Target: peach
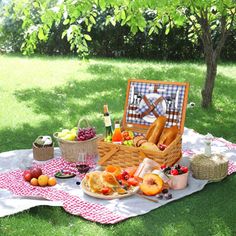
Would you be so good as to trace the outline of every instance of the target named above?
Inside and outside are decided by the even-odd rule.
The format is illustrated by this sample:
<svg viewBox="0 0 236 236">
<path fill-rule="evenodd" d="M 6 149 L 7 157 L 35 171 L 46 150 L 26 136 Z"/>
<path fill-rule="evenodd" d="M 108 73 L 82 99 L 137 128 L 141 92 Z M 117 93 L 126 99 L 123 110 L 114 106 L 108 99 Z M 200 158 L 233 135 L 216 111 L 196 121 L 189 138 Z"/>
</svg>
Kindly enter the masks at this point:
<svg viewBox="0 0 236 236">
<path fill-rule="evenodd" d="M 143 182 L 140 186 L 141 191 L 146 195 L 151 196 L 155 195 L 161 192 L 163 187 L 163 181 L 159 176 L 155 174 L 149 173 L 150 174 L 145 174 L 143 178 Z"/>
</svg>

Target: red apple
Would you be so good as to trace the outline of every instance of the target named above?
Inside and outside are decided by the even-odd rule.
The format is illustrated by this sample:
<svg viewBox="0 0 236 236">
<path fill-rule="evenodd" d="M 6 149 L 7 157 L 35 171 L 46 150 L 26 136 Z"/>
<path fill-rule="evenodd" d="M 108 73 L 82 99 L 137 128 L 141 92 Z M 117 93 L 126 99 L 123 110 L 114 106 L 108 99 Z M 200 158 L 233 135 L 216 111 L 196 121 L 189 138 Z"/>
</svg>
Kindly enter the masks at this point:
<svg viewBox="0 0 236 236">
<path fill-rule="evenodd" d="M 27 173 L 24 172 L 23 176 L 26 181 L 30 182 L 32 178 L 32 176 L 30 172 L 25 172 Z"/>
<path fill-rule="evenodd" d="M 31 169 L 30 173 L 31 173 L 32 178 L 38 178 L 41 174 L 42 176 L 42 169 L 37 167 L 33 167 L 35 168 Z"/>
</svg>

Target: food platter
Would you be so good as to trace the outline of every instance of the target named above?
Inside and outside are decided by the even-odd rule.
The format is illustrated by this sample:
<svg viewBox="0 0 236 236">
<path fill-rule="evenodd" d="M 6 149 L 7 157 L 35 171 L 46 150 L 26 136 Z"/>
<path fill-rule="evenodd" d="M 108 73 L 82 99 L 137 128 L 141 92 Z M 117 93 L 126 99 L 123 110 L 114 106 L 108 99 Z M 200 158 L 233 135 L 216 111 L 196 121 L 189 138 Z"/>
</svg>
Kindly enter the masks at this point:
<svg viewBox="0 0 236 236">
<path fill-rule="evenodd" d="M 145 120 L 146 122 L 153 123 L 155 121 L 156 117 L 153 115 L 149 114 L 145 116 L 144 115 L 143 120 Z M 149 100 L 155 98 L 153 99 L 158 99 L 162 96 L 160 94 L 152 93 L 148 94 L 146 96 Z M 164 115 L 166 112 L 166 104 L 165 100 L 163 100 L 156 106 L 161 106 L 163 110 Z M 140 108 L 144 106 L 145 106 L 145 102 L 144 99 L 142 99 L 139 105 Z"/>
<path fill-rule="evenodd" d="M 87 183 L 87 179 L 85 178 L 84 178 L 81 183 L 81 188 L 85 194 L 89 195 L 89 196 L 101 199 L 107 200 L 118 199 L 128 197 L 133 195 L 137 193 L 139 189 L 139 187 L 132 187 L 132 189 L 128 190 L 127 189 L 127 193 L 123 194 L 114 193 L 110 195 L 105 195 L 101 193 L 101 194 L 99 193 L 91 192 L 89 188 Z"/>
</svg>

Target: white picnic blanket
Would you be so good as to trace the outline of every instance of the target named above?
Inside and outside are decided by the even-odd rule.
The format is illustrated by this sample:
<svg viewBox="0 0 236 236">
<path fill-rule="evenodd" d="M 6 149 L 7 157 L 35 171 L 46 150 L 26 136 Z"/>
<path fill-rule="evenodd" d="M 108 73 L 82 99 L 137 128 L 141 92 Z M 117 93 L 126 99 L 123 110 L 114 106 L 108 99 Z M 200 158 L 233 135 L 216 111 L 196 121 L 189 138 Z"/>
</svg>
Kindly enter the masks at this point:
<svg viewBox="0 0 236 236">
<path fill-rule="evenodd" d="M 112 212 L 116 213 L 126 218 L 144 214 L 163 205 L 184 197 L 200 190 L 204 188 L 208 181 L 195 179 L 190 175 L 188 181 L 188 186 L 183 190 L 172 190 L 173 199 L 169 200 L 161 200 L 157 203 L 149 201 L 138 196 L 133 196 L 122 199 L 104 200 L 93 198 L 84 194 L 80 187 L 75 184 L 76 179 L 59 180 L 57 187 L 58 189 L 63 190 L 72 195 L 78 196 L 84 201 L 103 205 Z M 39 205 L 58 206 L 63 206 L 62 202 L 58 201 L 51 201 L 38 198 L 34 198 L 14 196 L 12 193 L 6 190 L 0 189 L 0 217 L 2 217 L 20 212 Z M 5 172 L 19 168 L 24 169 L 32 162 L 33 158 L 32 150 L 26 149 L 28 150 L 17 150 L 1 153 L 0 154 L 0 173 Z M 185 128 L 183 138 L 183 153 L 182 164 L 189 165 L 189 158 L 195 153 L 200 153 L 204 152 L 204 136 L 197 133 L 193 130 Z M 212 151 L 218 153 L 222 153 L 230 160 L 236 164 L 236 145 L 229 142 L 221 138 L 215 138 L 212 144 Z M 55 158 L 61 157 L 59 148 L 55 148 Z"/>
</svg>

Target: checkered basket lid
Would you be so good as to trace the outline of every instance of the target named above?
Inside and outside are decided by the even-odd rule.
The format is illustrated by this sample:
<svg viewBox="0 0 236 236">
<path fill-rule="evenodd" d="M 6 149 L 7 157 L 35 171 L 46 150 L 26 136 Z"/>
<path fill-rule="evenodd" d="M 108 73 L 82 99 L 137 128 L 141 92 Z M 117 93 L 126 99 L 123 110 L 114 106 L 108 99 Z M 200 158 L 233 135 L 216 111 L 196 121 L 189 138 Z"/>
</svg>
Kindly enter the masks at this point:
<svg viewBox="0 0 236 236">
<path fill-rule="evenodd" d="M 129 79 L 128 83 L 126 95 L 126 100 L 124 109 L 123 126 L 125 129 L 138 130 L 142 129 L 144 130 L 148 129 L 149 125 L 154 122 L 157 117 L 161 115 L 167 116 L 167 120 L 166 127 L 169 127 L 173 125 L 177 124 L 181 133 L 183 133 L 187 102 L 189 86 L 189 82 L 175 82 L 157 81 L 145 80 Z"/>
</svg>

